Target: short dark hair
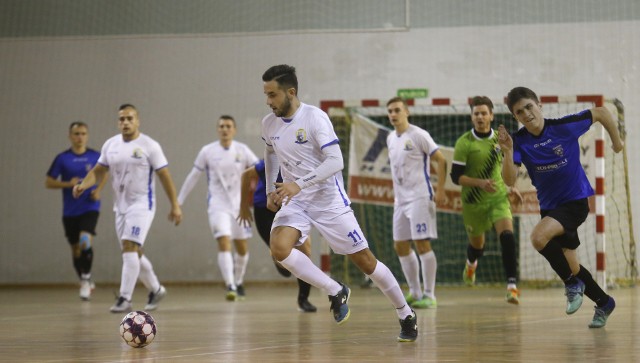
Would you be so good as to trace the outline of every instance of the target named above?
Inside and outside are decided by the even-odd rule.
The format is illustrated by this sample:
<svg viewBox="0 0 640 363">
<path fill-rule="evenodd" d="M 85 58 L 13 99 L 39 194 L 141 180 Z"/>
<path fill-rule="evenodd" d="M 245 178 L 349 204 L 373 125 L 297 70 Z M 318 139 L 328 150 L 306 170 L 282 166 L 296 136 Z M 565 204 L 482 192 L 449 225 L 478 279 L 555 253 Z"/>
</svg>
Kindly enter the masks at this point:
<svg viewBox="0 0 640 363">
<path fill-rule="evenodd" d="M 275 80 L 280 88 L 284 90 L 291 88 L 295 89 L 297 96 L 298 90 L 298 82 L 296 74 L 295 67 L 284 64 L 276 65 L 271 67 L 263 74 L 262 79 L 265 82 L 267 82 Z"/>
<path fill-rule="evenodd" d="M 126 103 L 119 106 L 118 111 L 121 111 L 127 108 L 131 108 L 135 110 L 137 113 L 137 108 L 132 104 Z"/>
<path fill-rule="evenodd" d="M 81 121 L 72 121 L 69 127 L 69 131 L 71 131 L 74 127 L 78 126 L 80 127 L 84 127 L 88 129 L 88 125 L 85 122 Z"/>
<path fill-rule="evenodd" d="M 229 120 L 233 122 L 234 126 L 236 126 L 236 124 L 235 120 L 232 116 L 225 114 L 224 114 L 219 117 L 218 121 L 221 120 Z"/>
<path fill-rule="evenodd" d="M 471 99 L 470 104 L 471 109 L 473 110 L 473 107 L 477 106 L 486 105 L 493 114 L 493 110 L 494 106 L 492 102 L 488 97 L 484 96 L 476 96 Z"/>
<path fill-rule="evenodd" d="M 408 110 L 408 105 L 405 99 L 400 97 L 393 97 L 387 101 L 386 106 L 389 106 L 391 103 L 400 102 L 404 105 L 407 110 Z"/>
<path fill-rule="evenodd" d="M 507 98 L 507 105 L 511 113 L 513 113 L 512 107 L 519 101 L 523 99 L 531 99 L 538 103 L 539 103 L 539 99 L 535 92 L 528 88 L 524 87 L 515 87 L 508 93 Z"/>
</svg>

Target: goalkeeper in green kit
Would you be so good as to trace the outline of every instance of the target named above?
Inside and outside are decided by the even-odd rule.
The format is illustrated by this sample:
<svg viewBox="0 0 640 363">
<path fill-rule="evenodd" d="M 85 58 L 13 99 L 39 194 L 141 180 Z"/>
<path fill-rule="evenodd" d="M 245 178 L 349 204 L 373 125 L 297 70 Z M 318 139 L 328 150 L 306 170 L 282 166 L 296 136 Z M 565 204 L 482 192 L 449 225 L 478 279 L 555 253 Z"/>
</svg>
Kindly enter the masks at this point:
<svg viewBox="0 0 640 363">
<path fill-rule="evenodd" d="M 490 127 L 494 117 L 492 100 L 484 96 L 477 96 L 471 99 L 471 117 L 473 129 L 465 133 L 456 141 L 451 172 L 452 182 L 462 187 L 461 195 L 463 210 L 463 220 L 469 239 L 466 264 L 463 273 L 463 281 L 470 286 L 475 283 L 475 274 L 479 258 L 483 255 L 485 242 L 485 232 L 494 227 L 501 245 L 502 259 L 507 281 L 506 301 L 518 305 L 520 292 L 517 288 L 517 265 L 516 244 L 513 228 L 509 197 L 510 193 L 517 203 L 522 203 L 522 197 L 517 189 L 507 187 L 502 179 L 501 173 L 502 155 L 498 142 L 498 133 Z"/>
</svg>

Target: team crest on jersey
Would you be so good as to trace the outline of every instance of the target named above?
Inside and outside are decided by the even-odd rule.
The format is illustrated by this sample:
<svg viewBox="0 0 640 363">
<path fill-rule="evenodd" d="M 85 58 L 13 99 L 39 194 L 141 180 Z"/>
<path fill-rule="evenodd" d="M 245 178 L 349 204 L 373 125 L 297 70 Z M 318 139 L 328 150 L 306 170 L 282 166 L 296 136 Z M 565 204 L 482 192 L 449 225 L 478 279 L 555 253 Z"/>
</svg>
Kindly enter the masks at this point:
<svg viewBox="0 0 640 363">
<path fill-rule="evenodd" d="M 296 132 L 296 139 L 295 143 L 298 144 L 303 144 L 307 142 L 307 135 L 305 130 L 303 129 L 298 129 Z"/>
<path fill-rule="evenodd" d="M 411 140 L 407 140 L 405 143 L 404 147 L 404 151 L 410 151 L 414 149 L 414 148 L 412 144 Z"/>
<path fill-rule="evenodd" d="M 85 163 L 85 168 L 88 173 L 92 168 L 92 165 L 88 163 L 86 165 Z"/>
<path fill-rule="evenodd" d="M 139 148 L 137 148 L 133 150 L 133 152 L 131 156 L 136 159 L 141 159 L 143 156 L 143 151 Z"/>
<path fill-rule="evenodd" d="M 553 148 L 554 153 L 559 156 L 563 156 L 564 154 L 563 148 L 562 145 L 558 145 Z"/>
<path fill-rule="evenodd" d="M 238 153 L 236 153 L 235 157 L 235 161 L 236 163 L 240 163 L 242 160 L 241 155 Z"/>
</svg>

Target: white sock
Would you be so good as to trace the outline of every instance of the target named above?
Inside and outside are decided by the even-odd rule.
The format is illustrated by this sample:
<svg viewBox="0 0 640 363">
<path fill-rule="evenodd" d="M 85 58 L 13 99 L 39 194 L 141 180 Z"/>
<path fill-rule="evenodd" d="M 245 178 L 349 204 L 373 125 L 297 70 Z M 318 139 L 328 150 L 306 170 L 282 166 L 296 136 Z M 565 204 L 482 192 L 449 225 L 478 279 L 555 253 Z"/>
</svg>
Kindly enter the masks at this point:
<svg viewBox="0 0 640 363">
<path fill-rule="evenodd" d="M 422 271 L 423 279 L 424 283 L 425 293 L 429 298 L 435 299 L 436 272 L 437 270 L 437 261 L 436 256 L 433 250 L 419 256 L 422 264 Z"/>
<path fill-rule="evenodd" d="M 328 295 L 332 296 L 337 294 L 341 291 L 342 287 L 339 283 L 332 279 L 313 263 L 310 258 L 303 253 L 296 249 L 293 249 L 288 257 L 279 262 L 294 275 L 298 278 L 320 289 L 323 289 Z"/>
<path fill-rule="evenodd" d="M 412 314 L 412 312 L 405 299 L 397 281 L 388 267 L 378 260 L 376 266 L 373 272 L 369 277 L 390 301 L 395 308 L 399 318 L 403 319 Z"/>
<path fill-rule="evenodd" d="M 249 258 L 249 254 L 248 252 L 244 255 L 235 254 L 234 259 L 234 270 L 236 285 L 242 285 L 248 262 Z"/>
<path fill-rule="evenodd" d="M 422 299 L 423 295 L 422 289 L 420 283 L 420 266 L 418 258 L 415 252 L 412 250 L 409 255 L 405 256 L 398 256 L 400 261 L 401 267 L 410 290 L 411 295 L 414 299 L 418 300 Z"/>
<path fill-rule="evenodd" d="M 154 273 L 152 264 L 148 258 L 144 254 L 140 259 L 140 267 L 139 278 L 146 288 L 151 292 L 156 292 L 160 289 L 160 284 L 158 279 L 155 273 Z"/>
<path fill-rule="evenodd" d="M 122 252 L 123 265 L 122 270 L 120 292 L 120 296 L 130 301 L 131 301 L 136 282 L 140 271 L 140 260 L 137 252 Z"/>
<path fill-rule="evenodd" d="M 235 288 L 234 278 L 233 271 L 234 267 L 233 266 L 233 259 L 231 251 L 218 251 L 218 265 L 222 275 L 224 281 L 226 286 L 230 285 Z"/>
</svg>

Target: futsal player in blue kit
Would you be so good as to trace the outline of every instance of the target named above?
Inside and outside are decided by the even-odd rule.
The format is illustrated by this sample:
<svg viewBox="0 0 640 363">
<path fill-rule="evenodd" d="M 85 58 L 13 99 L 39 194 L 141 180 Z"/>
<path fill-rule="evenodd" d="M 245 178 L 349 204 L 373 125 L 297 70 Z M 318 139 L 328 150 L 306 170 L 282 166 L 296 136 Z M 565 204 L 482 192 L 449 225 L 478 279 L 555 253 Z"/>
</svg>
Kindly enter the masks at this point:
<svg viewBox="0 0 640 363">
<path fill-rule="evenodd" d="M 615 300 L 603 291 L 586 268 L 579 263 L 576 250 L 580 244 L 577 229 L 585 220 L 589 212 L 588 199 L 594 193 L 580 161 L 580 147 L 578 138 L 587 131 L 593 123 L 600 122 L 609 134 L 614 152 L 620 152 L 624 147 L 618 131 L 616 122 L 609 111 L 604 107 L 597 107 L 556 119 L 544 119 L 542 113 L 542 106 L 536 94 L 530 89 L 523 87 L 516 87 L 507 94 L 507 104 L 511 113 L 524 127 L 510 136 L 503 124 L 499 128 L 499 143 L 504 155 L 502 171 L 503 179 L 507 185 L 513 186 L 516 180 L 519 166 L 524 164 L 535 187 L 540 205 L 541 220 L 534 228 L 531 234 L 531 241 L 534 248 L 546 258 L 552 268 L 564 282 L 567 299 L 566 314 L 573 314 L 580 308 L 584 294 L 596 303 L 595 314 L 588 328 L 600 328 L 605 326 L 608 318 L 615 308 Z"/>
<path fill-rule="evenodd" d="M 79 295 L 82 300 L 89 300 L 94 286 L 91 280 L 91 271 L 93 256 L 92 241 L 99 216 L 100 206 L 100 193 L 105 184 L 104 182 L 90 189 L 90 193 L 84 194 L 81 198 L 75 199 L 72 195 L 72 188 L 83 179 L 96 163 L 100 155 L 98 151 L 87 147 L 88 137 L 88 125 L 81 121 L 73 121 L 69 127 L 69 139 L 72 147 L 57 155 L 48 170 L 45 182 L 45 186 L 50 189 L 62 189 L 63 201 L 63 224 L 66 236 L 71 248 L 73 265 L 80 280 L 80 286 Z"/>
</svg>

